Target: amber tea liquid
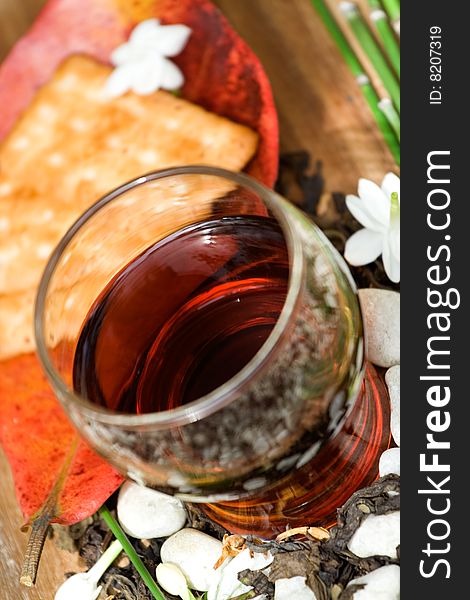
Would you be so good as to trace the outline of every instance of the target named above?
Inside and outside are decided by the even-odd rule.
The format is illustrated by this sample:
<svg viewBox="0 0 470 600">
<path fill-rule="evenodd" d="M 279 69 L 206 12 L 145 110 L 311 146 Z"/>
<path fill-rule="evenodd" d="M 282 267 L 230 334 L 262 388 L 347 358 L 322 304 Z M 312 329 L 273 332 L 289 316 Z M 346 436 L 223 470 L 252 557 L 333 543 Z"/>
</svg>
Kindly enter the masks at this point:
<svg viewBox="0 0 470 600">
<path fill-rule="evenodd" d="M 166 410 L 186 404 L 210 392 L 224 383 L 244 367 L 262 346 L 276 322 L 286 297 L 288 277 L 288 257 L 282 233 L 274 220 L 260 217 L 243 218 L 235 217 L 193 225 L 164 239 L 124 268 L 98 299 L 83 329 L 75 354 L 74 385 L 79 392 L 95 402 L 115 410 L 139 414 Z"/>
<path fill-rule="evenodd" d="M 158 242 L 129 264 L 108 284 L 94 304 L 83 326 L 75 354 L 74 367 L 74 387 L 82 395 L 96 403 L 117 411 L 138 414 L 163 411 L 187 404 L 216 389 L 236 374 L 251 360 L 267 339 L 281 312 L 287 293 L 289 274 L 289 258 L 282 231 L 274 218 L 249 216 L 210 220 L 189 226 Z M 290 525 L 329 524 L 337 507 L 343 503 L 354 489 L 372 481 L 379 454 L 388 444 L 385 410 L 380 400 L 385 392 L 380 378 L 370 368 L 362 391 L 367 400 L 357 404 L 349 415 L 342 432 L 325 445 L 321 453 L 279 480 L 270 477 L 268 486 L 239 501 L 207 505 L 206 510 L 211 517 L 232 531 L 249 533 L 254 530 L 268 537 Z M 306 513 L 304 507 L 313 500 L 316 514 Z M 344 480 L 344 493 L 337 484 L 339 474 Z"/>
</svg>

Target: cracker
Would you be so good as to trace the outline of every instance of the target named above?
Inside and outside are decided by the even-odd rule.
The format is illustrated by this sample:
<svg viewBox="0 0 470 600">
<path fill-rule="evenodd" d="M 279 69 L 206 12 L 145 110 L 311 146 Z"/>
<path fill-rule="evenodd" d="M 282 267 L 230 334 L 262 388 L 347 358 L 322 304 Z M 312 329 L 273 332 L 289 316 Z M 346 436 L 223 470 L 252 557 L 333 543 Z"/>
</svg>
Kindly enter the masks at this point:
<svg viewBox="0 0 470 600">
<path fill-rule="evenodd" d="M 167 167 L 189 164 L 205 164 L 240 171 L 255 154 L 258 139 L 256 133 L 246 127 L 214 114 L 162 90 L 149 96 L 138 96 L 132 93 L 110 100 L 105 96 L 104 85 L 111 69 L 86 56 L 71 56 L 60 66 L 50 81 L 41 89 L 0 147 L 0 358 L 33 349 L 31 336 L 25 333 L 31 326 L 31 301 L 50 252 L 77 217 L 104 194 L 129 180 L 151 171 Z M 11 337 L 17 335 L 10 324 L 16 323 L 18 310 L 28 312 L 23 331 L 16 336 L 28 341 L 22 345 Z M 186 195 L 190 197 L 194 190 L 186 190 Z M 205 210 L 209 210 L 209 198 Z"/>
<path fill-rule="evenodd" d="M 34 342 L 32 322 L 33 309 L 35 294 L 35 290 L 32 289 L 27 291 L 14 294 L 0 295 L 0 358 L 6 358 L 34 350 Z"/>
</svg>

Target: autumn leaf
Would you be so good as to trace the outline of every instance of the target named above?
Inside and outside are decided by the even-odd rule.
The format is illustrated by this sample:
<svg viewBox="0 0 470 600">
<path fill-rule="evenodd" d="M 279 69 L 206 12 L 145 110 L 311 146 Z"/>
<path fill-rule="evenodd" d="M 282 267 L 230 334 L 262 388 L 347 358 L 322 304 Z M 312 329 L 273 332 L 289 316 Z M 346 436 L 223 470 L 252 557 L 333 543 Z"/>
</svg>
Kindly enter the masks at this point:
<svg viewBox="0 0 470 600">
<path fill-rule="evenodd" d="M 0 105 L 3 109 L 0 124 L 0 141 L 5 137 L 33 97 L 37 89 L 49 79 L 61 61 L 71 54 L 85 53 L 107 63 L 111 51 L 125 40 L 137 21 L 157 16 L 165 23 L 185 23 L 192 28 L 191 38 L 183 53 L 176 60 L 185 75 L 186 82 L 182 91 L 184 97 L 213 111 L 258 130 L 260 141 L 257 154 L 246 170 L 268 186 L 272 186 L 276 178 L 278 161 L 278 124 L 270 86 L 261 64 L 246 44 L 233 30 L 221 13 L 207 0 L 50 0 L 30 30 L 15 46 L 0 68 Z M 0 363 L 0 439 L 13 471 L 17 498 L 27 523 L 33 526 L 22 582 L 31 585 L 35 581 L 37 563 L 49 522 L 72 524 L 94 513 L 123 480 L 119 474 L 80 440 L 50 388 L 35 355 L 29 353 Z"/>
<path fill-rule="evenodd" d="M 122 482 L 122 477 L 84 443 L 79 438 L 54 395 L 35 355 L 29 354 L 2 362 L 0 366 L 0 440 L 13 471 L 17 498 L 27 522 L 33 524 L 32 542 L 38 541 L 39 554 L 49 524 L 53 522 L 68 524 L 77 522 L 94 513 Z M 25 584 L 31 584 L 35 578 L 34 559 L 23 574 Z"/>
</svg>

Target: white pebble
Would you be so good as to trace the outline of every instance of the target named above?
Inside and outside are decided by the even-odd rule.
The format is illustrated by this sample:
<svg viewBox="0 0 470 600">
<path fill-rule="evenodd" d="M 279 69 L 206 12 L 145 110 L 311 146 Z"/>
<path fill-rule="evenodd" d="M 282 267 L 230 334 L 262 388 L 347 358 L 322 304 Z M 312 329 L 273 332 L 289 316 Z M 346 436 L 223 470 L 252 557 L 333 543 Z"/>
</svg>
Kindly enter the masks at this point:
<svg viewBox="0 0 470 600">
<path fill-rule="evenodd" d="M 379 473 L 381 477 L 391 473 L 395 474 L 400 475 L 400 448 L 391 448 L 382 453 L 379 463 Z"/>
<path fill-rule="evenodd" d="M 379 515 L 371 514 L 366 517 L 353 535 L 348 544 L 349 550 L 357 556 L 363 558 L 376 555 L 387 556 L 393 558 L 397 558 L 397 547 L 400 543 L 400 511 L 396 511 L 383 515 Z"/>
<path fill-rule="evenodd" d="M 386 372 L 385 379 L 388 387 L 391 405 L 391 432 L 394 440 L 397 445 L 400 445 L 400 364 L 391 368 Z"/>
<path fill-rule="evenodd" d="M 355 592 L 353 596 L 353 600 L 399 600 L 400 596 L 400 568 L 396 565 L 388 565 L 379 568 L 365 575 L 350 581 L 346 589 L 351 586 L 365 584 L 365 587 Z"/>
<path fill-rule="evenodd" d="M 275 589 L 274 600 L 317 600 L 314 592 L 306 584 L 306 577 L 297 576 L 296 577 L 279 579 L 275 581 Z"/>
<path fill-rule="evenodd" d="M 182 502 L 177 498 L 149 488 L 144 487 L 128 480 L 120 489 L 117 505 L 117 516 L 123 528 L 131 537 L 152 539 L 158 537 L 165 537 L 171 535 L 182 528 L 186 521 L 186 513 Z"/>
<path fill-rule="evenodd" d="M 360 289 L 358 293 L 363 316 L 366 345 L 366 356 L 372 363 L 384 367 L 389 367 L 399 364 L 400 360 L 400 294 L 393 291 L 371 288 L 369 289 Z"/>
<path fill-rule="evenodd" d="M 181 570 L 185 576 L 189 584 L 190 588 L 200 591 L 207 591 L 214 580 L 220 576 L 214 568 L 215 564 L 222 554 L 222 543 L 218 540 L 206 534 L 191 528 L 185 528 L 168 538 L 163 544 L 161 548 L 161 556 L 162 562 L 176 564 Z"/>
</svg>

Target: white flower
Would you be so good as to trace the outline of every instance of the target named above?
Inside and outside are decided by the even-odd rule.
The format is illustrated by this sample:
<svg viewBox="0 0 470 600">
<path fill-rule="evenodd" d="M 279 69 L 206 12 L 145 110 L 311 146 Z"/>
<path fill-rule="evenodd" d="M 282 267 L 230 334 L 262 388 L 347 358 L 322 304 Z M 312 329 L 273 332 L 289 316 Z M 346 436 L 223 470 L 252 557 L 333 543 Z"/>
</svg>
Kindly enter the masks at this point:
<svg viewBox="0 0 470 600">
<path fill-rule="evenodd" d="M 246 569 L 253 571 L 258 571 L 266 568 L 273 562 L 273 557 L 269 552 L 265 553 L 255 553 L 251 557 L 249 549 L 245 549 L 235 557 L 225 562 L 217 571 L 207 593 L 207 600 L 228 600 L 249 592 L 252 588 L 241 583 L 238 579 L 238 573 Z"/>
<path fill-rule="evenodd" d="M 383 180 L 381 188 L 373 182 L 365 179 L 359 179 L 358 190 L 359 197 L 352 195 L 346 196 L 346 203 L 351 214 L 365 227 L 355 233 L 347 240 L 345 250 L 345 258 L 351 265 L 356 266 L 364 265 L 374 261 L 381 255 L 386 273 L 390 280 L 396 283 L 400 281 L 400 180 L 394 173 L 388 173 Z"/>
<path fill-rule="evenodd" d="M 122 551 L 122 544 L 116 539 L 104 553 L 97 562 L 88 572 L 75 574 L 66 580 L 59 588 L 54 596 L 54 600 L 96 600 L 100 593 L 102 586 L 97 585 L 99 580 L 107 569 Z"/>
<path fill-rule="evenodd" d="M 183 600 L 190 600 L 195 597 L 191 593 L 188 587 L 188 583 L 184 574 L 176 564 L 170 563 L 160 563 L 156 569 L 156 577 L 158 582 L 164 590 L 173 595 L 178 596 Z"/>
<path fill-rule="evenodd" d="M 252 557 L 248 548 L 233 558 L 226 558 L 222 565 L 213 571 L 207 594 L 207 600 L 229 600 L 249 592 L 252 588 L 241 583 L 238 579 L 238 573 L 246 569 L 257 571 L 267 568 L 273 562 L 273 557 L 269 552 L 263 553 L 255 553 Z M 188 582 L 184 574 L 176 564 L 168 562 L 159 564 L 156 569 L 156 578 L 161 587 L 171 594 L 179 597 L 183 600 L 195 600 L 194 596 L 188 588 Z M 263 596 L 258 596 L 257 600 L 263 600 Z"/>
<path fill-rule="evenodd" d="M 184 82 L 184 76 L 178 67 L 167 58 L 177 56 L 183 49 L 186 44 L 191 32 L 190 28 L 183 24 L 171 25 L 160 25 L 160 21 L 156 19 L 148 19 L 138 24 L 132 32 L 128 41 L 114 50 L 111 55 L 111 62 L 116 67 L 106 82 L 105 90 L 108 96 L 113 97 L 119 96 L 130 90 L 141 95 L 148 95 L 160 89 L 175 90 L 182 86 Z"/>
</svg>

